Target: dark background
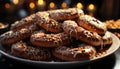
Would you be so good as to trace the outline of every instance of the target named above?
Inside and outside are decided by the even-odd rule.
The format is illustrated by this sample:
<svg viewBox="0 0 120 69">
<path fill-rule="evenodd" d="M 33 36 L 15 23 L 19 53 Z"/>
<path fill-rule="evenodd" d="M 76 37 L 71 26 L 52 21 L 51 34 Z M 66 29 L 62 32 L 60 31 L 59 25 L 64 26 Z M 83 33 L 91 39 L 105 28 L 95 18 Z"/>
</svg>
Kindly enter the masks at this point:
<svg viewBox="0 0 120 69">
<path fill-rule="evenodd" d="M 116 20 L 120 18 L 120 0 L 43 0 L 46 2 L 46 6 L 45 6 L 44 10 L 39 10 L 41 9 L 37 8 L 36 2 L 38 1 L 36 0 L 17 0 L 20 2 L 16 5 L 14 5 L 12 1 L 14 0 L 0 0 L 0 22 L 5 22 L 10 23 L 10 24 L 15 22 L 16 20 L 20 20 L 20 19 L 25 17 L 38 11 L 50 10 L 49 9 L 49 4 L 50 2 L 54 2 L 55 3 L 57 7 L 56 9 L 60 9 L 61 8 L 61 4 L 64 2 L 66 2 L 68 4 L 69 8 L 73 7 L 79 2 L 81 2 L 83 5 L 84 6 L 83 9 L 86 15 L 87 14 L 89 13 L 88 9 L 88 5 L 90 4 L 94 4 L 96 8 L 96 10 L 94 12 L 94 17 L 95 17 L 101 20 L 102 21 L 103 21 L 107 20 L 112 19 Z M 35 7 L 34 9 L 30 9 L 29 4 L 30 2 L 34 2 L 35 3 Z M 10 8 L 5 8 L 5 4 L 8 3 L 10 6 Z M 22 17 L 20 13 L 21 9 L 23 13 L 24 12 L 25 15 L 23 16 Z"/>
</svg>

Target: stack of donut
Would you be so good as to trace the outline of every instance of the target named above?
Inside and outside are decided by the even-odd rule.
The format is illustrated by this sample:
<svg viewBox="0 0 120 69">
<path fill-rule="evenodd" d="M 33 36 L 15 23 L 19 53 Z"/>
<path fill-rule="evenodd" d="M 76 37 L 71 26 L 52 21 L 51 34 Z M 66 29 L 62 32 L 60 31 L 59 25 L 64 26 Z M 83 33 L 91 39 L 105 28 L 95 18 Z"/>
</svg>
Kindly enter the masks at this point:
<svg viewBox="0 0 120 69">
<path fill-rule="evenodd" d="M 34 60 L 47 61 L 53 58 L 58 59 L 64 61 L 71 61 L 88 60 L 93 59 L 96 55 L 98 51 L 97 51 L 96 47 L 106 46 L 112 44 L 112 39 L 109 32 L 107 32 L 107 30 L 106 25 L 105 25 L 99 20 L 95 18 L 85 14 L 84 13 L 81 9 L 75 8 L 71 8 L 67 9 L 64 9 L 52 10 L 40 12 L 38 12 L 20 20 L 21 21 L 17 21 L 11 25 L 10 31 L 7 32 L 1 35 L 0 36 L 0 42 L 2 45 L 6 45 L 10 46 L 11 54 L 18 57 L 27 59 Z"/>
</svg>

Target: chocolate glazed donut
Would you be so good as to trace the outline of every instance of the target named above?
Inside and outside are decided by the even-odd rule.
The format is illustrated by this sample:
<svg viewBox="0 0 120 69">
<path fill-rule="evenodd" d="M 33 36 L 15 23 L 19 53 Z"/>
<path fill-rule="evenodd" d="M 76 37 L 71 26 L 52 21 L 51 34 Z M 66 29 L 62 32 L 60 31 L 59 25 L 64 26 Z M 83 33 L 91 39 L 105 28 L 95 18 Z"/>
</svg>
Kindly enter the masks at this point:
<svg viewBox="0 0 120 69">
<path fill-rule="evenodd" d="M 17 31 L 28 26 L 30 26 L 34 24 L 35 24 L 34 18 L 35 16 L 35 14 L 33 14 L 29 16 L 20 20 L 21 21 L 16 21 L 16 22 L 12 24 L 10 29 L 13 31 Z"/>
<path fill-rule="evenodd" d="M 109 32 L 106 32 L 103 37 L 99 35 L 95 32 L 93 32 L 86 30 L 83 28 L 77 25 L 77 23 L 75 21 L 67 20 L 65 22 L 64 20 L 63 27 L 64 31 L 71 36 L 76 38 L 77 39 L 78 39 L 94 46 L 106 45 L 111 44 L 113 43 L 111 42 L 113 42 Z"/>
<path fill-rule="evenodd" d="M 35 31 L 37 28 L 37 26 L 35 25 L 31 25 L 31 26 L 24 28 L 23 28 L 20 30 L 15 32 L 11 31 L 9 31 L 5 33 L 0 36 L 0 43 L 3 44 L 9 45 L 10 44 L 17 42 L 30 36 L 34 30 Z"/>
<path fill-rule="evenodd" d="M 85 60 L 89 60 L 95 57 L 96 52 L 95 48 L 89 45 L 85 45 L 87 46 L 81 46 L 76 48 L 72 48 L 64 46 L 62 46 L 55 48 L 52 52 L 54 56 L 62 60 L 70 61 L 74 61 Z"/>
<path fill-rule="evenodd" d="M 38 25 L 42 27 L 48 31 L 55 33 L 59 33 L 63 31 L 61 25 L 61 23 L 58 23 L 58 22 L 54 20 L 49 18 L 49 13 L 45 12 L 39 12 L 35 14 L 35 20 Z"/>
<path fill-rule="evenodd" d="M 70 44 L 70 38 L 69 37 L 65 32 L 56 34 L 46 34 L 43 32 L 37 32 L 33 34 L 32 35 L 30 40 L 33 45 L 43 47 L 55 47 L 68 44 L 69 42 Z"/>
<path fill-rule="evenodd" d="M 50 55 L 49 51 L 45 50 L 47 49 L 38 48 L 30 46 L 29 47 L 26 43 L 20 42 L 16 42 L 18 43 L 12 44 L 11 51 L 12 54 L 18 57 L 32 60 L 49 60 L 51 55 Z"/>
<path fill-rule="evenodd" d="M 75 38 L 85 42 L 94 46 L 98 46 L 102 44 L 103 42 L 101 38 L 101 36 L 100 36 L 95 32 L 91 32 L 87 30 L 86 30 L 83 28 L 78 26 L 76 22 L 75 21 L 67 20 L 66 21 L 65 20 L 63 24 L 62 27 L 63 25 L 63 30 L 72 37 L 76 37 Z"/>
<path fill-rule="evenodd" d="M 97 32 L 99 34 L 103 34 L 104 35 L 107 30 L 107 28 L 105 24 L 95 18 L 88 15 L 82 15 L 84 16 L 80 16 L 77 21 L 79 26 L 80 26 L 88 30 L 93 32 Z"/>
<path fill-rule="evenodd" d="M 55 20 L 64 20 L 77 18 L 81 15 L 84 15 L 84 13 L 81 9 L 75 8 L 71 8 L 67 9 L 63 9 L 55 10 L 48 11 L 49 15 L 49 17 Z"/>
</svg>

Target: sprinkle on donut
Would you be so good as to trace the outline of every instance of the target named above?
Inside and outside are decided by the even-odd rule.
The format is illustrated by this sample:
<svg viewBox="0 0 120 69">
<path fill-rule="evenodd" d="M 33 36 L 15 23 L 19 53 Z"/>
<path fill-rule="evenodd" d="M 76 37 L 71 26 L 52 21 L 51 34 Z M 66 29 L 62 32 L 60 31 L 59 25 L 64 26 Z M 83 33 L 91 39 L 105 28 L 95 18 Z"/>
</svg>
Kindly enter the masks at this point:
<svg viewBox="0 0 120 69">
<path fill-rule="evenodd" d="M 54 20 L 50 18 L 49 19 L 49 14 L 46 12 L 38 12 L 37 14 L 36 12 L 35 20 L 38 25 L 42 27 L 48 31 L 55 33 L 59 33 L 63 31 L 61 27 L 61 24 Z"/>
<path fill-rule="evenodd" d="M 77 23 L 78 21 L 78 25 L 88 30 L 93 32 L 97 32 L 99 34 L 106 34 L 104 33 L 108 30 L 107 29 L 106 25 L 99 20 L 95 18 L 88 15 L 84 15 L 79 17 Z"/>
<path fill-rule="evenodd" d="M 67 34 L 63 32 L 64 33 L 52 34 L 46 34 L 42 32 L 39 32 L 32 34 L 31 39 L 30 39 L 32 44 L 36 46 L 45 47 L 55 47 L 63 45 L 68 45 L 66 44 L 70 43 L 70 39 L 68 35 Z"/>
<path fill-rule="evenodd" d="M 32 60 L 49 60 L 51 55 L 50 54 L 48 50 L 40 48 L 32 47 L 33 46 L 28 46 L 26 43 L 22 42 L 18 42 L 14 44 L 12 44 L 11 53 L 16 56 L 19 57 Z"/>
<path fill-rule="evenodd" d="M 24 18 L 19 21 L 16 21 L 16 22 L 12 24 L 10 29 L 14 31 L 15 31 L 19 30 L 28 26 L 30 26 L 34 24 L 35 24 L 34 18 L 35 16 L 35 14 L 33 14 L 29 16 Z"/>
<path fill-rule="evenodd" d="M 78 26 L 76 22 L 71 20 L 66 20 L 66 22 L 65 20 L 63 24 L 62 27 L 63 25 L 63 30 L 72 37 L 76 37 L 75 38 L 85 42 L 92 45 L 97 46 L 101 45 L 102 41 L 101 37 L 95 32 L 91 32 L 87 30 L 86 30 L 83 28 Z"/>
<path fill-rule="evenodd" d="M 30 36 L 34 30 L 35 31 L 37 28 L 37 26 L 36 25 L 32 25 L 29 27 L 23 28 L 20 30 L 15 32 L 13 31 L 9 31 L 5 33 L 0 36 L 0 43 L 3 44 L 7 45 L 12 44 L 26 38 Z"/>
<path fill-rule="evenodd" d="M 68 61 L 72 61 L 85 60 L 90 60 L 91 58 L 95 58 L 94 57 L 96 53 L 96 52 L 95 48 L 89 45 L 85 45 L 87 46 L 81 46 L 76 48 L 72 48 L 64 46 L 62 46 L 55 48 L 56 49 L 52 51 L 54 52 L 52 52 L 54 56 L 60 59 Z"/>
<path fill-rule="evenodd" d="M 81 9 L 75 8 L 70 8 L 68 9 L 62 9 L 56 10 L 48 11 L 50 18 L 57 20 L 64 20 L 77 18 L 82 15 L 84 15 L 84 13 Z"/>
</svg>

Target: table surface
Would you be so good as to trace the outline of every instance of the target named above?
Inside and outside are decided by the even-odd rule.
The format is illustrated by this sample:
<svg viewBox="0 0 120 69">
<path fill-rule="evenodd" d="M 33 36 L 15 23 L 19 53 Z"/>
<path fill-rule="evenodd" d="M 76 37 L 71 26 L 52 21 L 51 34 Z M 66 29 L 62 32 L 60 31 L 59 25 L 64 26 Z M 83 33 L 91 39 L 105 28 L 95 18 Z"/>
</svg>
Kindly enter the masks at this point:
<svg viewBox="0 0 120 69">
<path fill-rule="evenodd" d="M 74 68 L 70 68 L 73 69 L 99 69 L 97 68 L 102 69 L 120 69 L 120 47 L 116 52 L 106 57 L 101 59 L 98 61 L 96 61 L 92 63 L 81 66 Z M 8 58 L 7 58 L 4 56 L 0 54 L 0 69 L 15 69 L 19 68 L 24 69 L 24 68 L 31 69 L 37 69 L 37 67 L 35 67 L 25 64 L 18 62 L 16 62 Z"/>
</svg>

